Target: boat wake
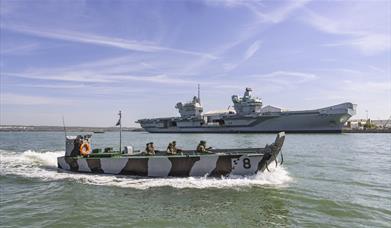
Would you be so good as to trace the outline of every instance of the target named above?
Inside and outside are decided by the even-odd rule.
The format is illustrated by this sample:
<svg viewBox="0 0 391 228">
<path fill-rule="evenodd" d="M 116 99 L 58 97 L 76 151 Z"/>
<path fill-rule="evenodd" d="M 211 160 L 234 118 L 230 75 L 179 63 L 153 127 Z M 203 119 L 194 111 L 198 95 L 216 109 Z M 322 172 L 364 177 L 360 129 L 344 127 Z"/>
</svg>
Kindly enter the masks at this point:
<svg viewBox="0 0 391 228">
<path fill-rule="evenodd" d="M 269 168 L 271 172 L 266 172 L 251 176 L 246 177 L 238 176 L 232 176 L 220 178 L 198 177 L 176 178 L 145 178 L 125 176 L 120 176 L 97 174 L 85 174 L 68 172 L 57 169 L 57 157 L 64 155 L 64 151 L 46 152 L 38 152 L 29 150 L 24 152 L 13 152 L 0 150 L 0 176 L 13 175 L 21 176 L 27 178 L 37 178 L 44 181 L 74 181 L 87 184 L 96 185 L 113 186 L 125 188 L 146 189 L 150 188 L 167 186 L 181 189 L 186 188 L 237 188 L 263 186 L 284 187 L 293 180 L 292 179 L 286 169 L 282 166 L 275 167 L 272 164 Z"/>
</svg>

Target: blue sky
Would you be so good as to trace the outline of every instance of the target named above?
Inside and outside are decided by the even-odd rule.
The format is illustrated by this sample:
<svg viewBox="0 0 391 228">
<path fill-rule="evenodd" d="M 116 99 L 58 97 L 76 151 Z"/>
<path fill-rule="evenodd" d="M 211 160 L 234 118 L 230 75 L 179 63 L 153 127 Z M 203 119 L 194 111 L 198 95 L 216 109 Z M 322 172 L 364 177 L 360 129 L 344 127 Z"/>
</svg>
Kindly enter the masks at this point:
<svg viewBox="0 0 391 228">
<path fill-rule="evenodd" d="M 282 107 L 290 110 L 313 109 L 349 101 L 358 104 L 358 114 L 353 118 L 364 118 L 368 109 L 369 116 L 375 119 L 388 118 L 391 112 L 391 1 L 385 1 L 178 1 L 116 1 L 100 0 L 88 1 L 0 0 L 1 31 L 0 35 L 1 99 L 1 124 L 61 125 L 63 114 L 68 125 L 95 126 L 114 126 L 118 109 L 123 111 L 124 126 L 138 126 L 133 122 L 140 118 L 178 115 L 174 107 L 177 102 L 190 100 L 196 93 L 197 82 L 201 84 L 204 110 L 226 109 L 231 103 L 231 94 L 242 94 L 245 87 L 251 87 L 256 95 L 263 99 L 264 104 Z"/>
</svg>

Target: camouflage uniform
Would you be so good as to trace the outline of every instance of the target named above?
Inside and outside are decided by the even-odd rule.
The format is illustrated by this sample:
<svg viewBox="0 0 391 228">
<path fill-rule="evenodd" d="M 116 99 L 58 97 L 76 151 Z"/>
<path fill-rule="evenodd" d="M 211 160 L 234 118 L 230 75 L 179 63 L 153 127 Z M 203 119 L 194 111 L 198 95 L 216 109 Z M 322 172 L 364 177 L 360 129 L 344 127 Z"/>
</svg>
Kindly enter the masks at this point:
<svg viewBox="0 0 391 228">
<path fill-rule="evenodd" d="M 149 142 L 151 143 L 146 144 L 146 155 L 155 155 L 155 151 L 154 147 L 153 142 Z"/>
<path fill-rule="evenodd" d="M 170 154 L 174 155 L 177 154 L 177 153 L 182 151 L 182 150 L 177 148 L 176 145 L 176 141 L 174 141 L 170 143 L 169 144 L 167 148 L 167 153 Z"/>
<path fill-rule="evenodd" d="M 177 151 L 175 151 L 172 143 L 169 143 L 168 147 L 167 148 L 167 152 L 166 150 L 167 154 L 168 154 L 172 155 L 177 153 L 175 152 Z"/>
<path fill-rule="evenodd" d="M 176 145 L 176 141 L 174 141 L 172 142 L 174 153 L 175 151 L 175 154 L 179 152 L 182 152 L 182 149 L 177 148 Z"/>
<path fill-rule="evenodd" d="M 200 141 L 200 142 L 197 147 L 196 151 L 202 153 L 207 153 L 210 148 L 206 148 L 206 142 L 204 141 Z"/>
</svg>

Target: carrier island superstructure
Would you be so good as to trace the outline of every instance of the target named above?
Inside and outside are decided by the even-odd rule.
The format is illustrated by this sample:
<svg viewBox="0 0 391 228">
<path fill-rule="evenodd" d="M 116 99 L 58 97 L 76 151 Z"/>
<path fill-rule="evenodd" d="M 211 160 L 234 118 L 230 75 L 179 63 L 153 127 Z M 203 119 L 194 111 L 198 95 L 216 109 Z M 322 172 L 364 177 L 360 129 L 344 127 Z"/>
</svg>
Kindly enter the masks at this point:
<svg viewBox="0 0 391 228">
<path fill-rule="evenodd" d="M 293 111 L 284 110 L 280 108 L 269 106 L 264 107 L 261 99 L 252 95 L 252 89 L 247 87 L 242 98 L 236 95 L 232 95 L 233 109 L 217 112 L 209 112 L 204 114 L 199 95 L 194 97 L 191 102 L 184 103 L 178 102 L 175 107 L 179 110 L 180 117 L 141 119 L 135 122 L 140 124 L 142 128 L 151 133 L 254 133 L 258 132 L 267 133 L 284 131 L 287 132 L 317 132 L 322 133 L 341 132 L 344 125 L 348 119 L 356 113 L 356 105 L 349 102 L 313 110 Z"/>
</svg>

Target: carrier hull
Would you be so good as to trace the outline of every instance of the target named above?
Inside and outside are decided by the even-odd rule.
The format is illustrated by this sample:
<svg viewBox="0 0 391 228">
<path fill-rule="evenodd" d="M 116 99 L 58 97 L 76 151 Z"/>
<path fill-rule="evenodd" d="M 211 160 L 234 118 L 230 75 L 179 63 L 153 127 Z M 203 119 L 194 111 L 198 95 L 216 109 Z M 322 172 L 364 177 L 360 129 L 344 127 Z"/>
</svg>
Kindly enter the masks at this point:
<svg viewBox="0 0 391 228">
<path fill-rule="evenodd" d="M 351 116 L 355 114 L 355 106 L 349 102 L 342 104 L 321 109 L 309 111 L 284 112 L 274 113 L 265 113 L 261 115 L 251 116 L 222 116 L 220 121 L 224 121 L 224 124 L 214 125 L 202 124 L 203 119 L 190 119 L 184 120 L 180 118 L 163 118 L 140 120 L 138 121 L 145 130 L 151 133 L 273 133 L 283 131 L 291 133 L 340 133 L 346 122 Z M 171 124 L 165 124 L 165 122 L 176 122 L 175 126 L 168 126 Z M 184 121 L 187 125 L 181 125 Z"/>
</svg>

